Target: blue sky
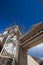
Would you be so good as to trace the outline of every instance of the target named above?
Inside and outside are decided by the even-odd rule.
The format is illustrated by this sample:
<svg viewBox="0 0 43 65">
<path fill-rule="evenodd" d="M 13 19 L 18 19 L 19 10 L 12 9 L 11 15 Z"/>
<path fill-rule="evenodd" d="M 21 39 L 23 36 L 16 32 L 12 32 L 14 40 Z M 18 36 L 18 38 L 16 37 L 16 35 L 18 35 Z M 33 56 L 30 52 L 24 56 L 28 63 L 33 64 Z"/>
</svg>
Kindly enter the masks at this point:
<svg viewBox="0 0 43 65">
<path fill-rule="evenodd" d="M 28 54 L 32 56 L 37 56 L 35 57 L 43 58 L 43 43 L 40 44 L 28 50 Z"/>
<path fill-rule="evenodd" d="M 32 24 L 43 21 L 43 12 L 42 5 L 40 1 L 41 0 L 0 0 L 0 32 L 2 32 L 5 28 L 15 24 L 16 21 L 16 25 L 17 24 L 21 26 L 24 25 L 25 27 L 24 31 L 22 32 L 26 32 Z"/>
<path fill-rule="evenodd" d="M 42 0 L 0 0 L 0 32 L 1 34 L 4 30 L 6 28 L 13 25 L 18 24 L 20 28 L 21 27 L 24 25 L 25 29 L 22 31 L 23 33 L 28 31 L 29 27 L 33 24 L 40 22 L 43 22 L 43 3 L 39 2 Z"/>
</svg>

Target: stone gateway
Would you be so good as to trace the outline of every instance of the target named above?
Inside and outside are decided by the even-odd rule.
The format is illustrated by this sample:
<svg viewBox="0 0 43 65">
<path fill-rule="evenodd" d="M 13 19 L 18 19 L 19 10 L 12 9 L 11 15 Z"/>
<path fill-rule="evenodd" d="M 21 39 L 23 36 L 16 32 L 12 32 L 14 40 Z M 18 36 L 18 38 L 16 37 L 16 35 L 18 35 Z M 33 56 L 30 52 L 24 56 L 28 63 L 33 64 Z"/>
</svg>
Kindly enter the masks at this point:
<svg viewBox="0 0 43 65">
<path fill-rule="evenodd" d="M 32 25 L 32 27 L 30 29 L 25 35 L 21 34 L 20 30 L 19 30 L 18 26 L 13 26 L 6 29 L 3 34 L 0 35 L 0 65 L 28 65 L 27 60 L 27 50 L 43 42 L 43 22 L 41 23 L 40 23 Z M 36 65 L 40 65 L 35 61 L 34 61 L 35 60 L 31 58 L 31 56 L 28 57 L 37 64 L 34 64 L 34 65 L 38 64 Z M 28 62 L 29 62 L 29 61 L 28 60 Z M 29 63 L 29 65 L 30 65 L 30 64 Z"/>
</svg>

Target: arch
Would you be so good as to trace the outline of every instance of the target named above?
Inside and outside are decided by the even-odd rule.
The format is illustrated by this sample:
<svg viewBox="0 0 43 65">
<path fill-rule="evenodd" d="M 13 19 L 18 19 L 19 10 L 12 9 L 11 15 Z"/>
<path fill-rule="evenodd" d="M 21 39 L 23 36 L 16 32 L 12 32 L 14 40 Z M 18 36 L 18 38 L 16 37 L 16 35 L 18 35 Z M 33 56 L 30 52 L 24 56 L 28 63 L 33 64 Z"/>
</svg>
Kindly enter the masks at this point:
<svg viewBox="0 0 43 65">
<path fill-rule="evenodd" d="M 43 21 L 42 23 L 36 24 L 29 30 L 29 32 L 20 39 L 20 56 L 19 61 L 20 61 L 19 65 L 27 65 L 27 60 L 25 59 L 27 59 L 26 55 L 27 49 L 29 49 L 37 45 L 42 43 L 43 41 Z"/>
</svg>

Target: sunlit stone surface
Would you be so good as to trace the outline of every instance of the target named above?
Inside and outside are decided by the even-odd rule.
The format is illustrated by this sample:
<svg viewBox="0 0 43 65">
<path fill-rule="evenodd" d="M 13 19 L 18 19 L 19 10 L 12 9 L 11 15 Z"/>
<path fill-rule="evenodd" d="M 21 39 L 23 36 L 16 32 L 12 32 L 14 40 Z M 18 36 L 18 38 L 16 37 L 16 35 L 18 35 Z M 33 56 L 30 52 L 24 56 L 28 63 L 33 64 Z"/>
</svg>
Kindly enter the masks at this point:
<svg viewBox="0 0 43 65">
<path fill-rule="evenodd" d="M 4 35 L 8 33 L 8 31 L 6 31 L 2 34 Z"/>
<path fill-rule="evenodd" d="M 2 42 L 4 37 L 0 37 L 0 41 Z"/>
</svg>

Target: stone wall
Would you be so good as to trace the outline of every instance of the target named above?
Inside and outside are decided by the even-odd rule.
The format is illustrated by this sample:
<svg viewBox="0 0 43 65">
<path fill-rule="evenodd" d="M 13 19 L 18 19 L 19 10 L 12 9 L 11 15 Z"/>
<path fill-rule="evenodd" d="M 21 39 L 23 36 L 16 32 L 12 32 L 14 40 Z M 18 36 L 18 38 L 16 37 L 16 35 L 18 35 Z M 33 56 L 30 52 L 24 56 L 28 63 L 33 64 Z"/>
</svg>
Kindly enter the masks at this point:
<svg viewBox="0 0 43 65">
<path fill-rule="evenodd" d="M 18 65 L 15 59 L 13 61 L 13 59 L 6 56 L 0 56 L 0 65 Z"/>
<path fill-rule="evenodd" d="M 29 54 L 27 57 L 27 65 L 39 65 Z"/>
</svg>

